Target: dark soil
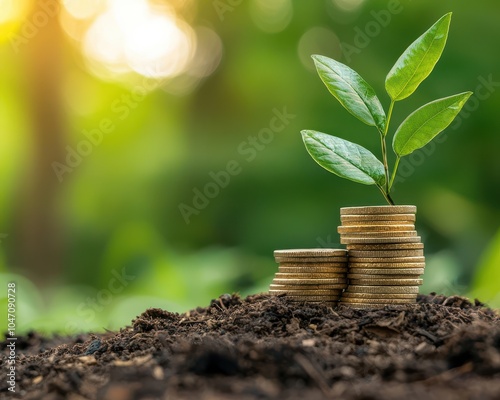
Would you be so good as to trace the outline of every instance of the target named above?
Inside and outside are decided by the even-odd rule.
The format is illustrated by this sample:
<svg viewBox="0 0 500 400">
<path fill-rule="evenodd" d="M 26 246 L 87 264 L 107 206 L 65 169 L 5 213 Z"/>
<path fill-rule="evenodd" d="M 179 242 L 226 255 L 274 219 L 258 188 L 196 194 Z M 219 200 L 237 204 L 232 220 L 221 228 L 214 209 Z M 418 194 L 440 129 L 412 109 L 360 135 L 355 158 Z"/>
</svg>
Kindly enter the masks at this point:
<svg viewBox="0 0 500 400">
<path fill-rule="evenodd" d="M 3 378 L 0 384 L 2 398 L 47 399 L 94 399 L 121 400 L 144 399 L 199 399 L 203 400 L 248 399 L 401 399 L 452 400 L 469 399 L 500 399 L 500 316 L 477 301 L 475 305 L 462 297 L 419 296 L 417 304 L 373 310 L 332 309 L 324 306 L 290 303 L 283 297 L 257 295 L 242 299 L 236 296 L 225 295 L 212 301 L 209 307 L 196 309 L 185 314 L 176 314 L 158 309 L 148 309 L 121 332 L 66 338 L 46 339 L 34 334 L 18 340 L 17 392 L 14 396 L 6 390 L 7 384 Z M 2 371 L 6 371 L 5 357 L 2 357 Z"/>
</svg>

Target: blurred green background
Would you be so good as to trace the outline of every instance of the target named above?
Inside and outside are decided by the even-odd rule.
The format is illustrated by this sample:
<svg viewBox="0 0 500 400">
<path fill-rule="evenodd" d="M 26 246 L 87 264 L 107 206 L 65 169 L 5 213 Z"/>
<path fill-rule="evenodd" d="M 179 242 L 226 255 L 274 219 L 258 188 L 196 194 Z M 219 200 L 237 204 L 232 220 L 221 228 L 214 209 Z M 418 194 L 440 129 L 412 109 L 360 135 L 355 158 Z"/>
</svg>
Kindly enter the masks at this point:
<svg viewBox="0 0 500 400">
<path fill-rule="evenodd" d="M 157 0 L 75 0 L 58 1 L 0 0 L 0 283 L 0 327 L 5 331 L 7 282 L 17 283 L 17 328 L 20 333 L 32 329 L 65 334 L 119 328 L 150 306 L 176 311 L 207 305 L 212 298 L 235 291 L 245 294 L 265 291 L 276 269 L 272 253 L 277 248 L 338 246 L 339 207 L 385 203 L 376 187 L 357 185 L 333 176 L 316 165 L 304 150 L 299 131 L 306 128 L 334 134 L 358 143 L 379 154 L 379 138 L 375 130 L 360 123 L 337 104 L 316 75 L 309 55 L 317 53 L 335 58 L 353 67 L 374 87 L 386 108 L 388 104 L 383 78 L 406 47 L 447 11 L 455 12 L 447 47 L 435 70 L 411 98 L 395 106 L 393 130 L 412 110 L 434 99 L 469 90 L 476 92 L 458 119 L 438 141 L 403 161 L 393 198 L 398 203 L 418 206 L 417 228 L 425 243 L 428 262 L 422 292 L 471 295 L 500 308 L 500 143 L 498 111 L 500 106 L 500 2 L 491 0 L 481 2 L 380 0 Z"/>
</svg>

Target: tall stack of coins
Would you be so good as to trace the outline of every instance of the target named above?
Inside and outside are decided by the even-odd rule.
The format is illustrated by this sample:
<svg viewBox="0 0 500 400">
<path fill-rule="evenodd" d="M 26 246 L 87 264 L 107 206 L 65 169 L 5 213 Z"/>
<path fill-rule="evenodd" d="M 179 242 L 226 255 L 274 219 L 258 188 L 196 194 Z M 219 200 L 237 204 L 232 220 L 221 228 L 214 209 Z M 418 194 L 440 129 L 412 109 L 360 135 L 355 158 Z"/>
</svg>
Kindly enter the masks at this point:
<svg viewBox="0 0 500 400">
<path fill-rule="evenodd" d="M 289 250 L 276 250 L 274 254 L 276 261 L 279 265 L 279 270 L 276 274 L 269 290 L 270 294 L 286 294 L 287 298 L 293 301 L 321 303 L 333 306 L 337 304 L 343 290 L 347 285 L 347 251 L 343 249 L 291 249 Z"/>
<path fill-rule="evenodd" d="M 425 261 L 423 245 L 415 229 L 415 222 L 416 206 L 378 206 L 376 207 L 349 207 L 341 209 L 341 219 L 342 225 L 337 228 L 341 238 L 341 243 L 346 244 L 349 256 L 348 274 L 349 284 L 347 289 L 342 295 L 340 303 L 346 305 L 357 308 L 371 308 L 392 305 L 415 303 L 419 288 L 423 281 L 419 276 L 424 273 Z"/>
</svg>

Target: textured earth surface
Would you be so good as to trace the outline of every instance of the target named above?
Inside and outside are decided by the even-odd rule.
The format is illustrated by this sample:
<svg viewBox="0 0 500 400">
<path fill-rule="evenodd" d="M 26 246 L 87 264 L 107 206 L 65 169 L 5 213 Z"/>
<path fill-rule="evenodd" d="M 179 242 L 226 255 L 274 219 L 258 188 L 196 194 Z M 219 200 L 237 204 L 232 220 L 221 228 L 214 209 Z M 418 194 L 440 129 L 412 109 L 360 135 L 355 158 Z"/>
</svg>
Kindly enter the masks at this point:
<svg viewBox="0 0 500 400">
<path fill-rule="evenodd" d="M 473 303 L 462 297 L 446 297 L 432 294 L 419 296 L 417 304 L 371 310 L 334 309 L 324 306 L 290 302 L 284 297 L 257 295 L 243 299 L 235 295 L 224 295 L 212 301 L 208 307 L 177 314 L 158 309 L 149 309 L 120 331 L 103 334 L 88 334 L 70 338 L 45 338 L 33 333 L 18 340 L 17 391 L 14 395 L 6 391 L 7 383 L 3 378 L 0 384 L 2 398 L 46 399 L 94 399 L 121 400 L 144 399 L 325 399 L 468 399 L 500 399 L 500 316 L 477 301 Z M 5 353 L 2 359 L 2 370 L 7 370 Z"/>
</svg>

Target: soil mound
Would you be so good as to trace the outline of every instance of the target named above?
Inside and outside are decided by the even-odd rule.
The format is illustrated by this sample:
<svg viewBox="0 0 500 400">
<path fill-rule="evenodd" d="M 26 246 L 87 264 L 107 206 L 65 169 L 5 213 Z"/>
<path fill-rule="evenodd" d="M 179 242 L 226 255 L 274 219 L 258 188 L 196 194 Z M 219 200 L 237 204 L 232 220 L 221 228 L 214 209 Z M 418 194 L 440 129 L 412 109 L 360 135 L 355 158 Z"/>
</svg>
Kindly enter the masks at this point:
<svg viewBox="0 0 500 400">
<path fill-rule="evenodd" d="M 17 385 L 15 395 L 7 391 L 6 380 L 1 381 L 2 397 L 32 399 L 91 399 L 122 400 L 149 399 L 198 399 L 202 400 L 247 399 L 396 399 L 500 399 L 500 316 L 477 301 L 473 303 L 463 297 L 431 295 L 419 295 L 417 305 L 390 306 L 377 310 L 334 309 L 324 306 L 290 302 L 283 296 L 256 295 L 243 299 L 235 295 L 224 295 L 212 301 L 208 307 L 177 314 L 158 309 L 148 309 L 128 326 L 117 332 L 95 335 L 82 335 L 72 338 L 44 338 L 34 333 L 18 340 Z M 2 359 L 2 370 L 7 371 L 5 355 Z"/>
</svg>

